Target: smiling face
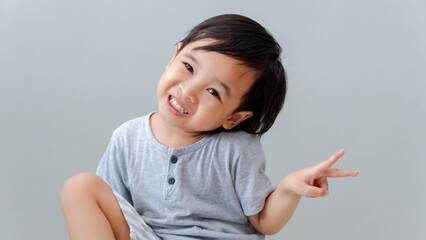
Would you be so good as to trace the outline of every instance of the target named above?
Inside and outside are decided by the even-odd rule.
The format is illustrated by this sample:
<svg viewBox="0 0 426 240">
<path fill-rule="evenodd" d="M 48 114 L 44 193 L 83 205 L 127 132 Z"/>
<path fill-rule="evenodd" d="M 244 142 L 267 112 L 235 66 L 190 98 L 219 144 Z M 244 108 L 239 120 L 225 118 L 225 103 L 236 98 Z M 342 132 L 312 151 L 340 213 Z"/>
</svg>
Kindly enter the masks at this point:
<svg viewBox="0 0 426 240">
<path fill-rule="evenodd" d="M 159 107 L 158 111 L 161 127 L 169 127 L 181 129 L 183 132 L 198 134 L 216 129 L 222 126 L 228 130 L 234 127 L 244 120 L 252 116 L 252 112 L 248 111 L 234 112 L 240 104 L 243 96 L 253 84 L 256 72 L 250 68 L 243 65 L 237 60 L 225 55 L 216 52 L 201 50 L 195 50 L 195 48 L 213 43 L 213 41 L 205 39 L 193 42 L 188 45 L 178 53 L 177 49 L 173 58 L 166 68 L 158 84 L 157 93 Z"/>
</svg>

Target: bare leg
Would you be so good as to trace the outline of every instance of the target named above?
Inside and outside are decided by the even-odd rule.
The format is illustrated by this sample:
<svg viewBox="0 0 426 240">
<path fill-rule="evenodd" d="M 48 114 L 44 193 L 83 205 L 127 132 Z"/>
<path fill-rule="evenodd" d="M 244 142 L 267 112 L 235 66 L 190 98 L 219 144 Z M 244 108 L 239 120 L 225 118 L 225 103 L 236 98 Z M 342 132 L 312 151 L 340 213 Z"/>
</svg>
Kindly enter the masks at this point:
<svg viewBox="0 0 426 240">
<path fill-rule="evenodd" d="M 108 184 L 95 174 L 89 173 L 81 173 L 72 177 L 68 180 L 64 184 L 60 194 L 60 200 L 69 234 L 72 240 L 94 239 L 100 239 L 104 240 L 113 239 L 125 240 L 130 239 L 130 233 L 129 228 L 117 201 L 114 194 Z"/>
</svg>

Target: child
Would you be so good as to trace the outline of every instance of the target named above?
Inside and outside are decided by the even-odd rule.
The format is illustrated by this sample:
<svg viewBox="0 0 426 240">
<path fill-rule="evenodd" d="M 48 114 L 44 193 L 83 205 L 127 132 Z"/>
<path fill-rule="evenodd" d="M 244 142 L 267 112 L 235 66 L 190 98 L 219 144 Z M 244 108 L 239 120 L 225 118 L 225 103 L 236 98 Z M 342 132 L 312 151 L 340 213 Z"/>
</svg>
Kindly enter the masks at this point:
<svg viewBox="0 0 426 240">
<path fill-rule="evenodd" d="M 265 159 L 259 139 L 272 125 L 283 105 L 286 91 L 286 77 L 280 58 L 281 49 L 275 40 L 262 26 L 250 19 L 239 15 L 228 14 L 210 18 L 197 26 L 179 43 L 158 84 L 158 111 L 125 123 L 115 130 L 105 153 L 99 164 L 96 175 L 88 173 L 77 174 L 65 183 L 61 192 L 61 204 L 71 239 L 263 239 L 265 234 L 275 234 L 285 225 L 292 215 L 301 197 L 320 197 L 328 194 L 327 177 L 357 176 L 358 171 L 334 169 L 330 167 L 344 154 L 342 150 L 318 165 L 293 172 L 283 178 L 275 188 L 265 174 Z"/>
</svg>

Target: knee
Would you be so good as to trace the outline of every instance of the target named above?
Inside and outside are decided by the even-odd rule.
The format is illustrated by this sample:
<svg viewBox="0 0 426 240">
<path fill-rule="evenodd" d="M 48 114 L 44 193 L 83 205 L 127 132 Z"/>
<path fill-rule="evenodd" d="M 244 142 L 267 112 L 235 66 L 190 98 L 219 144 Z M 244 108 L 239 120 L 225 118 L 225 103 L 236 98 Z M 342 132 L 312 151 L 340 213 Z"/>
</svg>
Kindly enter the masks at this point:
<svg viewBox="0 0 426 240">
<path fill-rule="evenodd" d="M 83 172 L 85 173 L 80 173 L 75 175 L 70 178 L 64 183 L 60 192 L 60 200 L 61 204 L 71 203 L 75 200 L 82 197 L 88 197 L 93 194 L 93 193 L 96 188 L 96 185 L 103 179 L 92 173 Z"/>
</svg>

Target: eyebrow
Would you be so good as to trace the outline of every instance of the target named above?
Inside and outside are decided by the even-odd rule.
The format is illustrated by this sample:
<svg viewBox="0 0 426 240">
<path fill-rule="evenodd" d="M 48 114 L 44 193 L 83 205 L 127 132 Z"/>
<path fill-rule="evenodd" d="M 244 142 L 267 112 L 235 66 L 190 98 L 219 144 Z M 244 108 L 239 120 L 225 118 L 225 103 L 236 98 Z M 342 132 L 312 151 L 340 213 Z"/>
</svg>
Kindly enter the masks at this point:
<svg viewBox="0 0 426 240">
<path fill-rule="evenodd" d="M 225 89 L 226 95 L 227 95 L 229 99 L 231 95 L 231 90 L 229 86 L 223 82 L 224 81 L 219 80 L 221 86 Z M 187 52 L 188 53 L 184 53 L 184 56 L 192 60 L 193 61 L 201 68 L 201 64 L 200 63 L 192 54 Z"/>
<path fill-rule="evenodd" d="M 184 53 L 184 56 L 190 59 L 196 63 L 199 67 L 201 67 L 200 63 L 198 61 L 192 54 L 188 53 Z"/>
<path fill-rule="evenodd" d="M 223 82 L 221 80 L 220 83 L 225 90 L 226 92 L 226 94 L 228 97 L 229 98 L 231 94 L 230 91 L 231 93 L 230 87 Z"/>
</svg>

